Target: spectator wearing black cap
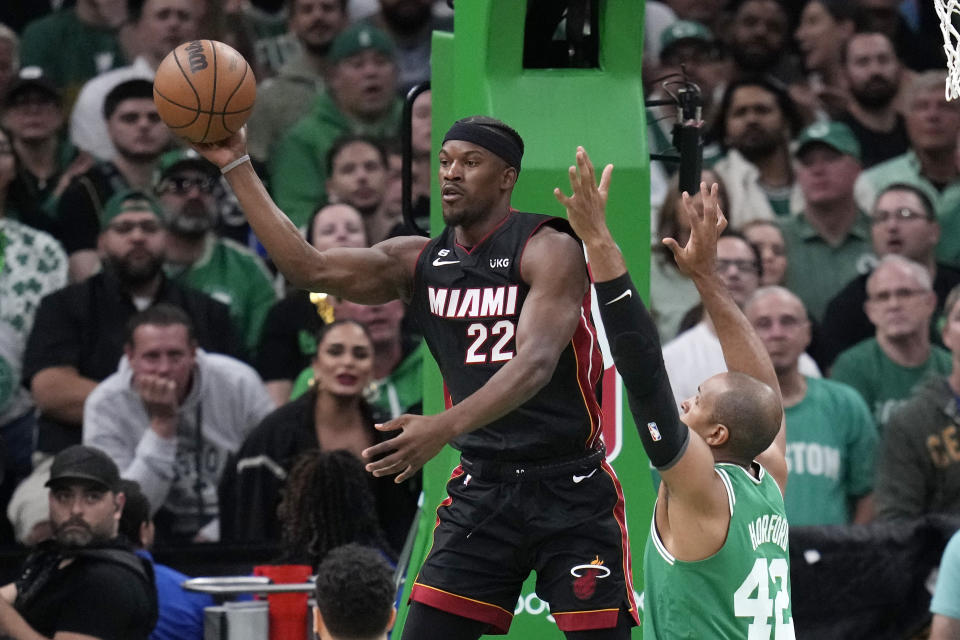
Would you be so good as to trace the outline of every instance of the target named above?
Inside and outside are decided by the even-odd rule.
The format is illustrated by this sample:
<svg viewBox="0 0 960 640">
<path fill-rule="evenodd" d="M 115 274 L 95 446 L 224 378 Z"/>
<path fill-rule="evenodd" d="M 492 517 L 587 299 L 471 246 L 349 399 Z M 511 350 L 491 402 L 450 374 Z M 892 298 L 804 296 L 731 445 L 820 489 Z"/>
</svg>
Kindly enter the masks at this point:
<svg viewBox="0 0 960 640">
<path fill-rule="evenodd" d="M 170 131 L 160 118 L 153 100 L 152 82 L 142 79 L 130 79 L 118 85 L 108 93 L 103 106 L 103 114 L 106 119 L 108 136 L 117 152 L 109 161 L 99 162 L 75 179 L 64 192 L 57 209 L 58 238 L 69 256 L 71 281 L 78 283 L 98 269 L 97 240 L 100 229 L 100 218 L 105 204 L 116 192 L 129 188 L 147 191 L 153 188 L 154 171 L 159 158 L 172 141 Z"/>
<path fill-rule="evenodd" d="M 232 240 L 217 236 L 215 230 L 226 194 L 219 185 L 220 171 L 193 150 L 173 150 L 160 157 L 155 191 L 164 211 L 167 229 L 166 240 L 166 273 L 177 281 L 205 293 L 229 306 L 235 325 L 241 333 L 247 352 L 253 354 L 259 342 L 261 331 L 269 309 L 277 299 L 270 272 L 261 258 L 252 251 Z"/>
<path fill-rule="evenodd" d="M 310 113 L 293 126 L 277 147 L 271 162 L 272 189 L 277 203 L 297 226 L 304 226 L 325 196 L 324 183 L 318 177 L 327 175 L 325 156 L 336 138 L 351 133 L 383 138 L 397 136 L 402 105 L 397 95 L 397 68 L 395 46 L 388 36 L 376 27 L 356 25 L 340 33 L 333 41 L 327 58 L 331 66 L 326 91 L 317 96 Z"/>
<path fill-rule="evenodd" d="M 15 640 L 34 640 L 38 638 L 95 638 L 103 640 L 146 640 L 156 621 L 157 607 L 153 573 L 149 563 L 137 557 L 117 532 L 125 502 L 117 466 L 99 449 L 77 445 L 66 449 L 54 459 L 46 485 L 49 489 L 49 515 L 54 537 L 41 545 L 27 560 L 19 579 L 0 589 L 0 634 Z"/>
<path fill-rule="evenodd" d="M 161 207 L 148 193 L 125 191 L 108 200 L 103 214 L 99 245 L 105 269 L 92 277 L 51 294 L 41 301 L 25 352 L 23 382 L 30 388 L 40 412 L 38 451 L 55 453 L 72 444 L 80 442 L 83 403 L 97 383 L 113 373 L 122 354 L 126 323 L 137 311 L 161 302 L 169 302 L 184 309 L 196 325 L 198 345 L 212 351 L 236 355 L 240 350 L 227 307 L 206 295 L 169 281 L 162 272 L 165 244 Z"/>
<path fill-rule="evenodd" d="M 24 67 L 11 84 L 3 99 L 2 124 L 9 131 L 18 162 L 17 176 L 10 188 L 9 198 L 12 204 L 23 211 L 39 211 L 52 217 L 59 198 L 73 177 L 89 169 L 92 163 L 90 156 L 79 153 L 63 136 L 65 116 L 60 93 L 53 81 L 38 67 Z"/>
</svg>

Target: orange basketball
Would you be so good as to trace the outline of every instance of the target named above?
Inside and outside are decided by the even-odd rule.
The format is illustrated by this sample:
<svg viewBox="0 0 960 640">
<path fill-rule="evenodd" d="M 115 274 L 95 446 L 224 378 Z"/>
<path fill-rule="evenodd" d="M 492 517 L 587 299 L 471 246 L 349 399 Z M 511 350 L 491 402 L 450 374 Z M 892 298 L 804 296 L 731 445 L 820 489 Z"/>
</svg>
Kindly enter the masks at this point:
<svg viewBox="0 0 960 640">
<path fill-rule="evenodd" d="M 240 129 L 251 114 L 256 94 L 256 83 L 252 70 L 242 55 L 222 42 L 210 40 L 196 40 L 181 44 L 167 55 L 157 69 L 154 84 L 154 98 L 160 117 L 176 135 L 198 143 L 216 142 L 225 139 Z"/>
</svg>

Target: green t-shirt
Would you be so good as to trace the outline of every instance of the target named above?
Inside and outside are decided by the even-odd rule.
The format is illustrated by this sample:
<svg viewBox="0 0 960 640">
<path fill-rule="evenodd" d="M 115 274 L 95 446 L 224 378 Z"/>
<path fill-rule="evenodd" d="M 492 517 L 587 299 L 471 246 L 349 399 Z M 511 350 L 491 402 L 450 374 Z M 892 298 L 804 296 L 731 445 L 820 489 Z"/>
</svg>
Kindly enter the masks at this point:
<svg viewBox="0 0 960 640">
<path fill-rule="evenodd" d="M 803 215 L 791 216 L 777 219 L 784 237 L 789 262 L 785 285 L 803 301 L 809 314 L 818 321 L 822 320 L 827 306 L 831 299 L 855 277 L 868 272 L 875 262 L 873 253 L 869 222 L 864 214 L 859 214 L 858 218 L 843 241 L 837 246 L 831 246 L 816 232 Z"/>
<path fill-rule="evenodd" d="M 388 377 L 375 381 L 372 397 L 368 398 L 369 402 L 394 419 L 404 413 L 409 412 L 410 408 L 422 402 L 422 365 L 425 345 L 422 341 L 416 348 L 407 355 Z M 314 382 L 313 369 L 307 366 L 298 376 L 294 383 L 289 400 L 293 400 L 305 393 Z"/>
<path fill-rule="evenodd" d="M 20 51 L 21 67 L 41 66 L 54 83 L 63 90 L 65 111 L 69 110 L 84 83 L 98 74 L 125 65 L 126 61 L 114 30 L 90 26 L 80 21 L 77 17 L 75 8 L 67 8 L 55 12 L 28 24 L 23 32 Z"/>
<path fill-rule="evenodd" d="M 926 362 L 916 367 L 905 367 L 895 363 L 884 354 L 876 338 L 869 338 L 842 352 L 837 358 L 832 368 L 830 378 L 851 385 L 860 393 L 873 413 L 875 422 L 881 434 L 884 426 L 892 411 L 909 397 L 914 386 L 929 375 L 948 375 L 952 368 L 952 358 L 949 352 L 937 346 L 931 346 L 931 353 Z"/>
<path fill-rule="evenodd" d="M 714 468 L 725 484 L 730 503 L 731 517 L 727 538 L 722 548 L 707 559 L 695 562 L 685 562 L 675 559 L 660 541 L 654 523 L 647 542 L 644 560 L 644 640 L 703 639 L 794 639 L 790 594 L 788 527 L 783 499 L 774 479 L 762 469 L 759 478 L 755 478 L 745 469 L 734 464 L 717 463 Z"/>
<path fill-rule="evenodd" d="M 175 265 L 167 264 L 167 272 L 173 278 L 205 293 L 229 306 L 234 325 L 243 338 L 248 355 L 255 352 L 263 325 L 270 308 L 276 301 L 277 297 L 269 271 L 261 259 L 248 249 L 231 240 L 209 236 L 204 255 L 184 272 Z"/>
<path fill-rule="evenodd" d="M 807 391 L 800 403 L 785 409 L 787 441 L 786 457 L 789 470 L 787 491 L 784 500 L 789 521 L 792 526 L 848 524 L 851 518 L 851 501 L 872 491 L 877 433 L 868 405 L 853 388 L 832 380 L 806 378 Z"/>
</svg>

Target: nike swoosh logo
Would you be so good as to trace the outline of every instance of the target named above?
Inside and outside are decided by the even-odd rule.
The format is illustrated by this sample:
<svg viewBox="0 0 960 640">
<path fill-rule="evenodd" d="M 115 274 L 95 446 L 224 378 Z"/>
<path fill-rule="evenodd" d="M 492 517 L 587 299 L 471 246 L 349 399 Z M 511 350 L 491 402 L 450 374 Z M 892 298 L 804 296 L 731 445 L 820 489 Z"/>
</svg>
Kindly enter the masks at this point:
<svg viewBox="0 0 960 640">
<path fill-rule="evenodd" d="M 586 479 L 590 478 L 596 473 L 597 469 L 594 469 L 590 474 L 581 476 L 577 475 L 573 475 L 572 479 L 574 483 L 579 483 Z"/>
<path fill-rule="evenodd" d="M 452 260 L 454 261 L 446 260 L 441 260 L 438 258 L 433 261 L 433 266 L 437 267 L 445 265 L 457 264 L 461 261 L 458 260 Z"/>
<path fill-rule="evenodd" d="M 621 294 L 617 297 L 605 303 L 605 307 L 622 299 L 632 297 L 632 291 L 628 289 Z"/>
</svg>

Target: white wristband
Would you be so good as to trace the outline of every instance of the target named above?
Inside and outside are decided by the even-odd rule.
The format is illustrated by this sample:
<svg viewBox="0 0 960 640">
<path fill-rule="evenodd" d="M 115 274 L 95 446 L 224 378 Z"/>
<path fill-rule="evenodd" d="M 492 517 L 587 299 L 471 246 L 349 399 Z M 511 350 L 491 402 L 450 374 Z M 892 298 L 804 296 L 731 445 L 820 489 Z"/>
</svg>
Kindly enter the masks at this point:
<svg viewBox="0 0 960 640">
<path fill-rule="evenodd" d="M 241 157 L 234 160 L 226 165 L 220 169 L 221 174 L 225 174 L 242 164 L 251 160 L 249 154 L 246 154 Z"/>
</svg>

